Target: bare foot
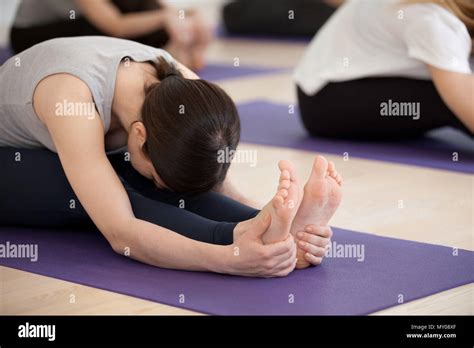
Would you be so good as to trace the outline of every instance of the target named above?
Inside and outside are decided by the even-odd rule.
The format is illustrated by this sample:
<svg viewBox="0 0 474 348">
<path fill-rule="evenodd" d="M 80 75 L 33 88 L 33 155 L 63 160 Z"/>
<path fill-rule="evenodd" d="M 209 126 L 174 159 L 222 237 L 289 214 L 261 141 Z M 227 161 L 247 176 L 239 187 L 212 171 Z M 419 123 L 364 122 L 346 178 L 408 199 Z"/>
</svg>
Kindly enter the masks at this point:
<svg viewBox="0 0 474 348">
<path fill-rule="evenodd" d="M 294 170 L 292 164 L 288 161 L 279 161 L 280 175 L 277 191 L 275 195 L 270 202 L 266 204 L 256 217 L 252 219 L 240 222 L 234 230 L 234 241 L 238 239 L 244 233 L 260 222 L 270 219 L 270 225 L 263 235 L 262 240 L 264 244 L 269 244 L 285 240 L 289 235 L 293 220 L 299 207 L 299 197 L 301 197 L 302 192 L 295 183 L 292 177 Z"/>
<path fill-rule="evenodd" d="M 171 43 L 166 46 L 166 51 L 171 54 L 174 58 L 185 66 L 191 69 L 192 61 L 190 54 L 189 56 L 189 51 L 187 46 L 176 43 Z"/>
<path fill-rule="evenodd" d="M 269 213 L 271 220 L 271 224 L 269 228 L 262 237 L 263 244 L 268 244 L 278 242 L 286 239 L 290 231 L 292 223 L 298 209 L 299 195 L 298 188 L 291 175 L 293 171 L 291 163 L 287 161 L 279 161 L 280 175 L 277 192 L 273 198 L 261 211 L 264 212 Z"/>
<path fill-rule="evenodd" d="M 335 169 L 334 163 L 328 161 L 322 156 L 316 156 L 310 177 L 304 187 L 304 195 L 291 227 L 291 232 L 297 243 L 296 233 L 305 230 L 306 225 L 318 225 L 323 226 L 328 224 L 331 218 L 339 206 L 342 195 L 341 188 L 342 178 Z M 298 247 L 296 268 L 305 268 L 311 264 L 304 258 L 306 252 Z"/>
<path fill-rule="evenodd" d="M 204 68 L 205 64 L 205 47 L 203 48 L 199 46 L 195 46 L 190 50 L 190 54 L 192 62 L 192 66 L 193 66 L 195 71 L 198 71 Z"/>
</svg>

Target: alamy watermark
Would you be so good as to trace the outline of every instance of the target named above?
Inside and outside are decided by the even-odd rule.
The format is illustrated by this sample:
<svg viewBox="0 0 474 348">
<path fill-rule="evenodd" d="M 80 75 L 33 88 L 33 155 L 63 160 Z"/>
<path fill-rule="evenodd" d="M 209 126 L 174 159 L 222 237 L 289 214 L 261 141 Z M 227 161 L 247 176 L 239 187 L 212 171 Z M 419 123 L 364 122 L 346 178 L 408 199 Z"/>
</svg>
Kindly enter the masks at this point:
<svg viewBox="0 0 474 348">
<path fill-rule="evenodd" d="M 38 259 L 38 244 L 14 244 L 7 241 L 0 245 L 0 258 L 21 258 L 30 259 L 31 262 L 36 262 Z"/>
<path fill-rule="evenodd" d="M 390 99 L 386 102 L 382 102 L 380 105 L 380 115 L 383 116 L 394 117 L 392 116 L 405 117 L 412 117 L 413 120 L 418 120 L 420 117 L 420 102 L 399 102 L 393 101 Z"/>
<path fill-rule="evenodd" d="M 90 120 L 95 117 L 95 104 L 92 102 L 71 102 L 64 99 L 62 102 L 57 102 L 55 105 L 55 116 L 83 116 Z"/>
<path fill-rule="evenodd" d="M 46 325 L 31 324 L 27 321 L 24 325 L 19 325 L 18 330 L 18 338 L 45 338 L 49 341 L 55 341 L 56 334 L 56 326 L 53 324 Z"/>
<path fill-rule="evenodd" d="M 218 163 L 244 163 L 249 164 L 250 167 L 255 167 L 257 163 L 257 150 L 236 150 L 230 149 L 227 147 L 224 149 L 219 149 L 217 155 L 217 159 Z"/>
<path fill-rule="evenodd" d="M 334 241 L 330 244 L 328 249 L 326 251 L 325 257 L 330 258 L 355 258 L 359 262 L 363 262 L 365 259 L 365 244 L 339 244 Z"/>
</svg>

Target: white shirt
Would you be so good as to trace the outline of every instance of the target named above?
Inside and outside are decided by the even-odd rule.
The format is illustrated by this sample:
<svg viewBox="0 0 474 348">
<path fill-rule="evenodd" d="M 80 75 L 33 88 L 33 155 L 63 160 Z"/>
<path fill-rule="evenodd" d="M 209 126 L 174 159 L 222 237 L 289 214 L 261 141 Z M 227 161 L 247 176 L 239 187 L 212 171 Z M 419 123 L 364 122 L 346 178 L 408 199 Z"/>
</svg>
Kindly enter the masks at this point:
<svg viewBox="0 0 474 348">
<path fill-rule="evenodd" d="M 469 58 L 471 50 L 471 39 L 464 23 L 448 10 L 434 3 L 405 4 L 395 1 L 354 0 L 343 4 L 314 37 L 294 73 L 295 81 L 307 95 L 313 95 L 330 82 L 338 82 L 368 77 L 393 76 L 423 79 L 431 79 L 426 63 L 444 70 L 463 73 L 471 73 Z"/>
</svg>

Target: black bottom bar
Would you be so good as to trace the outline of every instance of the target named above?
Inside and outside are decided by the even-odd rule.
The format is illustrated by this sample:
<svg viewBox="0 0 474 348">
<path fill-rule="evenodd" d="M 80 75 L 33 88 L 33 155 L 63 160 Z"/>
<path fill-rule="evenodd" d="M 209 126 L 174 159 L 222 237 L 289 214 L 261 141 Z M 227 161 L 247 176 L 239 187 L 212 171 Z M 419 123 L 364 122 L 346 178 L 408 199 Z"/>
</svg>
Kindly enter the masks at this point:
<svg viewBox="0 0 474 348">
<path fill-rule="evenodd" d="M 376 344 L 427 346 L 447 345 L 451 347 L 458 346 L 472 346 L 473 338 L 473 317 L 465 316 L 409 316 L 373 316 L 361 317 L 341 316 L 319 317 L 225 317 L 205 316 L 199 317 L 167 316 L 5 316 L 0 318 L 0 347 L 5 348 L 16 346 L 55 346 L 69 344 L 87 345 L 96 344 L 104 345 L 109 344 L 129 345 L 135 347 L 147 344 L 157 345 L 196 344 L 217 344 L 222 345 L 234 343 L 241 344 L 285 344 L 293 347 L 299 344 L 312 346 L 340 344 L 353 346 L 359 344 L 365 345 Z"/>
</svg>

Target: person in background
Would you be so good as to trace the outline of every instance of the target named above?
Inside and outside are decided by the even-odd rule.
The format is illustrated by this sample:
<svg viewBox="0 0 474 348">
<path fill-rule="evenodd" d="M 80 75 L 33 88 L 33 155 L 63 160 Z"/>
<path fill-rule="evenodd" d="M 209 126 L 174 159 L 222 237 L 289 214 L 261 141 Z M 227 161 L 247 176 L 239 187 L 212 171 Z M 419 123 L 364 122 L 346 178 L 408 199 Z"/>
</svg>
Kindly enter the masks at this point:
<svg viewBox="0 0 474 348">
<path fill-rule="evenodd" d="M 236 0 L 229 3 L 223 7 L 223 20 L 226 30 L 231 34 L 249 35 L 290 36 L 313 36 L 333 13 L 336 9 L 345 0 L 260 0 L 256 1 L 252 0 Z"/>
<path fill-rule="evenodd" d="M 383 139 L 397 139 L 421 135 L 430 130 L 445 126 L 456 127 L 471 136 L 474 132 L 474 112 L 473 101 L 474 79 L 470 65 L 474 27 L 474 2 L 470 0 L 444 0 L 372 1 L 364 0 L 348 2 L 339 9 L 318 33 L 308 47 L 294 74 L 298 91 L 298 100 L 303 124 L 312 135 L 344 138 Z"/>
<path fill-rule="evenodd" d="M 164 48 L 191 69 L 198 70 L 204 66 L 204 52 L 213 36 L 211 30 L 196 10 L 181 10 L 162 4 L 155 0 L 47 0 L 40 1 L 34 0 L 23 0 L 20 4 L 16 14 L 16 18 L 10 33 L 10 41 L 14 53 L 18 53 L 36 44 L 53 38 L 78 36 L 101 35 L 133 40 L 157 48 Z"/>
</svg>

